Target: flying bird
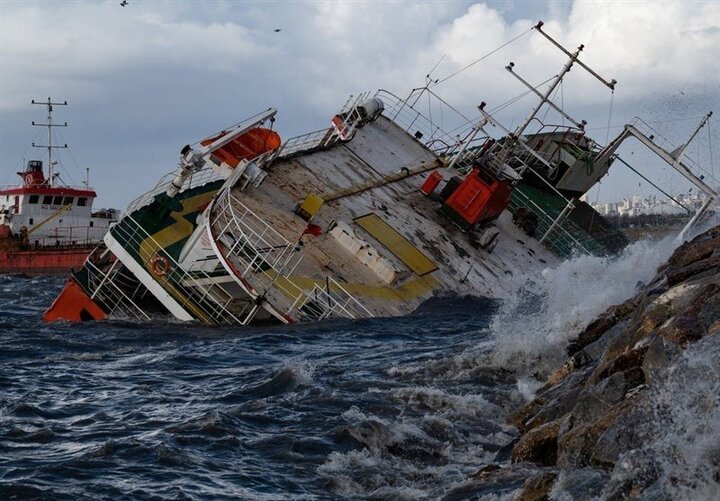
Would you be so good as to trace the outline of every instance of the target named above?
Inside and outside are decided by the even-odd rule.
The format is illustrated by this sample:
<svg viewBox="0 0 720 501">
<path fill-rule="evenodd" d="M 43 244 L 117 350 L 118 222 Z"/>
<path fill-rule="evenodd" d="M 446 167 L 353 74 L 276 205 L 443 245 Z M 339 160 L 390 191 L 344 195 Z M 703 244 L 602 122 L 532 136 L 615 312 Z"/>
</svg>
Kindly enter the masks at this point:
<svg viewBox="0 0 720 501">
<path fill-rule="evenodd" d="M 273 32 L 277 33 L 281 31 L 281 29 L 279 28 L 277 28 L 273 30 L 275 31 Z"/>
<path fill-rule="evenodd" d="M 126 0 L 124 0 L 120 2 L 120 4 L 123 8 L 124 7 L 128 5 L 128 1 Z"/>
</svg>

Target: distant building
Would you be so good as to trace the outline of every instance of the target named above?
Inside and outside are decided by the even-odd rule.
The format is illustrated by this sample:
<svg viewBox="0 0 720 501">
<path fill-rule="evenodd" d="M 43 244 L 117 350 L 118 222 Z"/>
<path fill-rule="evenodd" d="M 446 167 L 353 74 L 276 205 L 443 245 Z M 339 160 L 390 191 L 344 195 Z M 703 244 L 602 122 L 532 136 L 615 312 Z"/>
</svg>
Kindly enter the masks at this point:
<svg viewBox="0 0 720 501">
<path fill-rule="evenodd" d="M 692 211 L 698 210 L 702 205 L 706 199 L 705 193 L 694 193 L 690 192 L 675 196 L 673 200 L 669 200 L 665 198 L 659 198 L 655 195 L 645 196 L 636 194 L 617 202 L 606 202 L 593 205 L 593 208 L 603 215 L 608 216 L 628 216 L 630 217 L 642 215 L 676 215 L 688 213 L 686 208 Z M 720 209 L 720 204 L 716 204 L 713 209 Z"/>
</svg>

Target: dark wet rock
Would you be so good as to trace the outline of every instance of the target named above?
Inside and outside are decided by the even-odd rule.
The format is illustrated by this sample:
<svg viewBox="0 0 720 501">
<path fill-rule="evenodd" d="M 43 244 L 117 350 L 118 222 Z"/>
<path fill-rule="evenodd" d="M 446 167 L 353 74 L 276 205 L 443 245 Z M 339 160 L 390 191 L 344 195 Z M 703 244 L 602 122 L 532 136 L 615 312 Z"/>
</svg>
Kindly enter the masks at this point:
<svg viewBox="0 0 720 501">
<path fill-rule="evenodd" d="M 583 390 L 579 397 L 573 413 L 573 422 L 575 426 L 592 422 L 599 415 L 607 411 L 619 402 L 623 400 L 630 390 L 637 387 L 645 382 L 644 371 L 639 367 L 633 367 L 623 372 L 617 372 L 595 385 L 589 386 Z"/>
<path fill-rule="evenodd" d="M 532 429 L 557 419 L 569 413 L 575 408 L 577 400 L 582 391 L 582 387 L 575 387 L 570 389 L 565 393 L 551 400 L 537 412 L 538 413 L 527 421 L 526 425 L 528 429 Z"/>
<path fill-rule="evenodd" d="M 645 297 L 639 303 L 637 311 L 631 315 L 625 328 L 620 332 L 608 339 L 606 348 L 591 379 L 590 385 L 616 372 L 626 370 L 631 367 L 640 365 L 645 351 L 647 347 L 638 346 L 638 342 L 652 332 L 669 318 L 671 311 L 666 305 L 657 304 L 653 298 Z"/>
<path fill-rule="evenodd" d="M 572 355 L 576 352 L 599 339 L 602 335 L 617 323 L 632 314 L 637 305 L 638 297 L 634 297 L 621 304 L 613 306 L 588 325 L 575 341 L 571 342 L 568 348 L 568 354 Z"/>
<path fill-rule="evenodd" d="M 658 303 L 652 305 L 645 309 L 641 318 L 640 326 L 638 327 L 638 331 L 641 336 L 647 335 L 664 323 L 673 316 L 673 310 L 668 304 Z"/>
<path fill-rule="evenodd" d="M 480 469 L 474 474 L 473 473 L 472 477 L 477 478 L 481 478 L 486 475 L 490 472 L 495 471 L 501 469 L 501 466 L 500 466 L 496 464 L 492 463 L 485 466 Z"/>
<path fill-rule="evenodd" d="M 556 464 L 558 448 L 558 436 L 563 422 L 563 418 L 535 427 L 525 434 L 518 442 L 513 449 L 512 458 L 514 462 L 528 462 L 540 464 L 547 466 L 552 466 Z"/>
<path fill-rule="evenodd" d="M 512 458 L 512 450 L 519 439 L 516 438 L 499 448 L 493 459 L 497 462 L 510 462 Z"/>
<path fill-rule="evenodd" d="M 673 319 L 670 323 L 659 330 L 658 334 L 665 339 L 679 346 L 686 346 L 688 342 L 695 341 L 701 338 L 703 333 L 696 314 L 688 313 Z"/>
<path fill-rule="evenodd" d="M 649 341 L 642 364 L 642 368 L 647 382 L 652 382 L 669 366 L 672 359 L 679 353 L 679 349 L 672 343 L 661 336 L 657 335 L 653 335 Z"/>
<path fill-rule="evenodd" d="M 668 499 L 667 479 L 661 480 L 660 459 L 646 445 L 657 439 L 657 430 L 650 425 L 666 411 L 654 404 L 655 387 L 671 376 L 687 346 L 720 333 L 720 225 L 712 230 L 681 246 L 643 290 L 625 302 L 610 308 L 587 326 L 567 348 L 570 358 L 549 377 L 545 386 L 538 390 L 535 399 L 513 412 L 507 422 L 517 427 L 521 434 L 512 450 L 513 465 L 534 463 L 539 470 L 528 474 L 517 499 Z M 720 481 L 720 460 L 708 459 L 718 473 L 713 477 Z"/>
<path fill-rule="evenodd" d="M 623 320 L 616 324 L 603 334 L 600 338 L 581 349 L 572 356 L 574 363 L 574 368 L 584 367 L 598 362 L 602 357 L 609 344 L 621 334 L 627 326 L 627 321 Z"/>
<path fill-rule="evenodd" d="M 689 278 L 702 273 L 715 274 L 720 264 L 720 256 L 703 259 L 678 269 L 672 269 L 667 272 L 667 281 L 668 285 L 672 286 L 682 282 Z"/>
<path fill-rule="evenodd" d="M 637 498 L 643 491 L 654 483 L 660 476 L 661 468 L 658 462 L 660 458 L 653 458 L 638 450 L 632 450 L 622 455 L 620 460 L 616 463 L 610 478 L 603 491 L 602 498 L 608 501 L 619 501 Z"/>
<path fill-rule="evenodd" d="M 720 316 L 720 285 L 713 283 L 704 286 L 699 290 L 686 310 L 672 319 L 667 325 L 663 325 L 658 331 L 659 335 L 680 346 L 686 346 L 688 342 L 697 341 L 707 332 L 709 328 Z"/>
<path fill-rule="evenodd" d="M 713 333 L 717 331 L 720 318 L 720 290 L 710 293 L 710 288 L 708 291 L 699 302 L 698 318 L 706 334 L 710 334 L 711 328 L 714 328 Z"/>
<path fill-rule="evenodd" d="M 486 472 L 478 477 L 474 477 L 447 492 L 441 500 L 445 501 L 474 500 L 480 498 L 485 495 L 490 495 L 503 497 L 507 496 L 521 488 L 526 479 L 539 471 L 535 465 L 512 465 L 491 471 Z"/>
<path fill-rule="evenodd" d="M 547 501 L 549 498 L 550 491 L 557 477 L 557 473 L 553 472 L 543 472 L 530 477 L 524 482 L 521 493 L 515 497 L 515 501 Z"/>
<path fill-rule="evenodd" d="M 602 470 L 591 468 L 581 468 L 579 469 L 565 471 L 560 474 L 552 490 L 552 499 L 566 499 L 576 501 L 593 501 L 598 499 L 608 479 L 608 473 Z"/>
<path fill-rule="evenodd" d="M 690 241 L 685 243 L 678 247 L 668 261 L 669 269 L 676 269 L 684 267 L 690 264 L 708 257 L 712 255 L 715 250 L 720 247 L 720 236 L 712 230 L 704 235 L 701 235 Z"/>
<path fill-rule="evenodd" d="M 711 324 L 708 328 L 707 335 L 714 335 L 720 332 L 720 320 L 718 320 Z"/>
<path fill-rule="evenodd" d="M 630 408 L 631 404 L 630 400 L 624 400 L 602 413 L 591 423 L 572 427 L 571 429 L 557 438 L 557 465 L 562 468 L 576 468 L 589 466 L 594 448 L 601 435 L 612 425 L 619 416 Z"/>
<path fill-rule="evenodd" d="M 594 380 L 598 382 L 618 372 L 625 371 L 634 367 L 640 367 L 643 362 L 645 354 L 648 348 L 647 346 L 641 346 L 624 353 L 623 353 L 608 361 L 604 367 L 599 366 L 596 370 L 593 376 Z"/>
<path fill-rule="evenodd" d="M 646 435 L 646 425 L 648 418 L 647 409 L 641 406 L 632 408 L 618 417 L 598 439 L 591 456 L 591 463 L 598 466 L 612 469 L 621 454 L 626 451 L 638 448 L 648 439 Z"/>
<path fill-rule="evenodd" d="M 585 382 L 592 373 L 592 366 L 576 372 L 557 385 L 544 387 L 539 390 L 534 400 L 516 410 L 508 419 L 508 423 L 524 432 L 534 427 L 559 418 L 571 410 L 575 404 L 575 398 L 580 392 Z"/>
</svg>

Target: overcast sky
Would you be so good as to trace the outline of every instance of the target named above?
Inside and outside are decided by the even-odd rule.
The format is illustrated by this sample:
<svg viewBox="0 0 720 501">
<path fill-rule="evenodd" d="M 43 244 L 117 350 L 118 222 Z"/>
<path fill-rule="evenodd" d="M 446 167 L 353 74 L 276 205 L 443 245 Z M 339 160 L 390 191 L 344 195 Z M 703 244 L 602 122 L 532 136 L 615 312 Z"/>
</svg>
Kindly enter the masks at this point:
<svg viewBox="0 0 720 501">
<path fill-rule="evenodd" d="M 492 108 L 523 92 L 525 88 L 502 68 L 512 60 L 519 75 L 537 84 L 558 72 L 566 57 L 535 32 L 527 32 L 540 19 L 545 21 L 545 30 L 571 49 L 585 43 L 581 58 L 605 78 L 618 80 L 615 94 L 576 67 L 567 78 L 560 97 L 571 116 L 588 121 L 588 132 L 601 143 L 619 133 L 623 124 L 638 115 L 677 145 L 710 109 L 716 116 L 688 151 L 711 174 L 720 179 L 720 93 L 720 1 L 588 2 L 531 1 L 455 2 L 236 2 L 132 0 L 123 8 L 118 0 L 103 2 L 41 2 L 0 0 L 0 184 L 15 183 L 23 161 L 41 153 L 28 148 L 32 141 L 45 142 L 30 122 L 44 120 L 44 109 L 29 104 L 32 99 L 67 100 L 70 106 L 57 108 L 56 119 L 71 125 L 59 131 L 72 150 L 61 156 L 63 180 L 76 185 L 84 179 L 85 167 L 91 168 L 91 183 L 99 192 L 99 205 L 121 208 L 176 165 L 180 148 L 270 106 L 279 108 L 277 128 L 285 138 L 325 127 L 350 94 L 383 88 L 404 96 L 412 88 L 424 85 L 426 74 L 442 59 L 431 75 L 440 80 L 520 35 L 520 39 L 434 89 L 466 115 L 477 117 L 475 105 L 485 100 Z M 620 154 L 667 190 L 677 193 L 689 189 L 675 173 L 643 151 L 637 142 L 627 143 Z M 649 185 L 617 164 L 590 200 L 617 200 L 628 194 L 653 192 Z M 526 98 L 504 112 L 502 119 L 514 126 L 526 116 L 532 101 Z"/>
</svg>

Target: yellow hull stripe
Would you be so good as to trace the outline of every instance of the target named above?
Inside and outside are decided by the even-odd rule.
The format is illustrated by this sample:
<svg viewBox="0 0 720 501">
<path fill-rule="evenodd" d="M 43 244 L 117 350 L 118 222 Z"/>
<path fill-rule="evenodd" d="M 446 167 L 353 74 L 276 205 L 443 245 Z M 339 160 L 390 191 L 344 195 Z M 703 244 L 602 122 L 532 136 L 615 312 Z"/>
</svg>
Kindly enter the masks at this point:
<svg viewBox="0 0 720 501">
<path fill-rule="evenodd" d="M 210 191 L 186 199 L 182 201 L 183 209 L 177 212 L 173 212 L 170 216 L 175 222 L 147 238 L 139 245 L 139 254 L 144 262 L 144 266 L 152 275 L 150 260 L 159 250 L 163 250 L 191 235 L 195 228 L 184 216 L 197 211 L 201 207 L 209 203 L 215 195 L 217 191 Z M 199 320 L 205 323 L 215 323 L 214 319 L 210 318 L 202 309 L 198 307 L 183 294 L 175 288 L 172 282 L 165 277 L 156 277 L 156 279 L 173 298 Z"/>
<path fill-rule="evenodd" d="M 424 254 L 405 237 L 384 221 L 374 213 L 369 214 L 356 218 L 355 222 L 366 231 L 406 265 L 411 270 L 419 276 L 425 275 L 438 269 L 437 265 Z"/>
</svg>

